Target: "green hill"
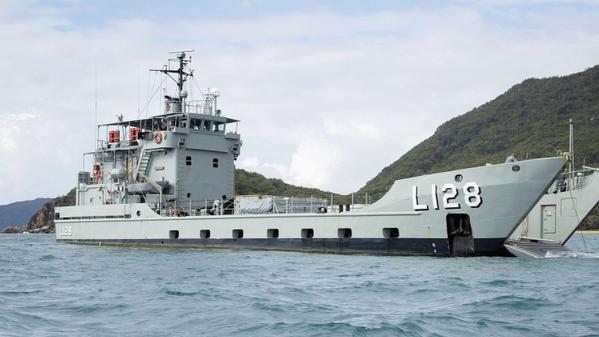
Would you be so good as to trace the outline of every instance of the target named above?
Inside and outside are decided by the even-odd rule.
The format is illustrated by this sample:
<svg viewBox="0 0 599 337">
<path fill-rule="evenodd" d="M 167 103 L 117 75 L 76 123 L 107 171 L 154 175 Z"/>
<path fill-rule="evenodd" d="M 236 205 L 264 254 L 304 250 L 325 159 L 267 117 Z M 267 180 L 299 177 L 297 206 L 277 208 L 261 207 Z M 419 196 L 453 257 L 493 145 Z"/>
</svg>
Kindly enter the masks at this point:
<svg viewBox="0 0 599 337">
<path fill-rule="evenodd" d="M 258 173 L 251 172 L 241 169 L 237 169 L 235 176 L 235 195 L 241 195 L 262 194 L 280 196 L 309 197 L 312 196 L 322 198 L 329 200 L 332 192 L 324 191 L 314 188 L 310 188 L 292 185 L 286 183 L 280 179 L 272 178 L 267 178 Z M 335 203 L 347 203 L 350 197 L 333 193 Z"/>
<path fill-rule="evenodd" d="M 569 118 L 573 119 L 575 131 L 575 167 L 579 167 L 584 163 L 588 165 L 599 163 L 599 65 L 585 71 L 567 76 L 538 79 L 528 79 L 510 89 L 495 99 L 460 116 L 454 118 L 442 124 L 433 135 L 419 144 L 383 170 L 356 193 L 369 193 L 374 199 L 379 198 L 385 193 L 395 180 L 413 176 L 493 163 L 503 162 L 507 156 L 514 153 L 518 159 L 533 158 L 556 155 L 557 150 L 568 151 L 568 128 Z M 597 222 L 596 215 L 586 223 Z"/>
</svg>

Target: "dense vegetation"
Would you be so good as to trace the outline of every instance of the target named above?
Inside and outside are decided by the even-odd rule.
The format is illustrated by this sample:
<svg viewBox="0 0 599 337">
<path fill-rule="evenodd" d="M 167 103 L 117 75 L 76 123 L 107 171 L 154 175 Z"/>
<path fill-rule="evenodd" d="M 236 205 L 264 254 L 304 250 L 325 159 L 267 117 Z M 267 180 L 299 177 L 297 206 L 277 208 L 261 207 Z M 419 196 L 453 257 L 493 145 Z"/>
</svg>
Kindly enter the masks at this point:
<svg viewBox="0 0 599 337">
<path fill-rule="evenodd" d="M 310 188 L 292 185 L 286 183 L 280 179 L 272 178 L 267 178 L 260 174 L 241 169 L 237 169 L 235 177 L 236 179 L 235 193 L 245 195 L 259 194 L 281 196 L 308 197 L 312 196 L 322 198 L 329 200 L 332 192 L 323 191 L 315 188 Z M 333 193 L 334 203 L 348 203 L 350 198 L 346 196 Z"/>
<path fill-rule="evenodd" d="M 380 198 L 396 179 L 419 175 L 500 162 L 513 153 L 520 159 L 557 155 L 557 150 L 568 151 L 568 127 L 569 119 L 573 119 L 575 131 L 575 164 L 578 169 L 583 164 L 590 165 L 599 163 L 599 65 L 582 72 L 563 77 L 556 77 L 541 79 L 529 79 L 513 87 L 497 98 L 460 116 L 443 123 L 432 136 L 419 144 L 383 170 L 357 193 L 367 192 L 375 198 Z M 599 219 L 596 212 L 587 219 L 585 226 L 596 225 Z"/>
</svg>

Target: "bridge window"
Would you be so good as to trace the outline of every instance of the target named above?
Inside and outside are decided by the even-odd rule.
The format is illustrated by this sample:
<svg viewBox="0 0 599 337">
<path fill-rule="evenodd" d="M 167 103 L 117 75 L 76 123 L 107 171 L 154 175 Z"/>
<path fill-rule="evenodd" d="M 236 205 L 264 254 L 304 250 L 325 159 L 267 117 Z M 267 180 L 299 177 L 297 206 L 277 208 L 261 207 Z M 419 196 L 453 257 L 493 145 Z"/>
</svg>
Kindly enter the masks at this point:
<svg viewBox="0 0 599 337">
<path fill-rule="evenodd" d="M 190 125 L 191 129 L 196 130 L 200 130 L 202 121 L 198 119 L 191 119 L 191 123 Z"/>
<path fill-rule="evenodd" d="M 221 122 L 215 122 L 213 126 L 213 131 L 220 132 L 224 132 L 225 130 L 225 124 Z"/>
<path fill-rule="evenodd" d="M 184 128 L 188 127 L 187 126 L 187 119 L 183 118 L 179 121 L 179 127 Z"/>
</svg>

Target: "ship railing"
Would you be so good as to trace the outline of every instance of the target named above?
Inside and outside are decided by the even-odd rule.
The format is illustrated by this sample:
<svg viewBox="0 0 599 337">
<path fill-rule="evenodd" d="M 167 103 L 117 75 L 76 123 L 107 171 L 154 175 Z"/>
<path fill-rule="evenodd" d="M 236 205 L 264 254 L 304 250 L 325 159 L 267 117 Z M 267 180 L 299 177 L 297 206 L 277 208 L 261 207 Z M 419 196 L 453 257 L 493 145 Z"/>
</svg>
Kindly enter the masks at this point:
<svg viewBox="0 0 599 337">
<path fill-rule="evenodd" d="M 215 216 L 224 215 L 270 214 L 294 214 L 317 213 L 337 213 L 350 211 L 360 209 L 363 205 L 353 204 L 355 205 L 330 205 L 327 199 L 314 197 L 258 196 L 239 196 L 234 199 L 228 200 L 208 200 L 168 201 L 162 203 L 160 214 L 167 217 L 190 216 L 198 216 L 211 215 Z M 256 202 L 245 203 L 240 200 L 245 198 L 252 199 Z"/>
<path fill-rule="evenodd" d="M 570 172 L 565 172 L 559 175 L 554 184 L 548 189 L 547 193 L 551 193 L 566 192 L 573 191 L 581 189 L 590 184 L 594 176 L 595 171 L 599 171 L 599 170 L 594 168 L 583 166 L 583 169 Z"/>
<path fill-rule="evenodd" d="M 230 204 L 221 200 L 205 200 L 200 200 L 202 201 L 195 200 L 191 200 L 183 202 L 168 201 L 163 203 L 162 206 L 161 215 L 169 217 L 191 216 L 210 215 L 218 215 L 233 214 L 235 208 Z"/>
</svg>

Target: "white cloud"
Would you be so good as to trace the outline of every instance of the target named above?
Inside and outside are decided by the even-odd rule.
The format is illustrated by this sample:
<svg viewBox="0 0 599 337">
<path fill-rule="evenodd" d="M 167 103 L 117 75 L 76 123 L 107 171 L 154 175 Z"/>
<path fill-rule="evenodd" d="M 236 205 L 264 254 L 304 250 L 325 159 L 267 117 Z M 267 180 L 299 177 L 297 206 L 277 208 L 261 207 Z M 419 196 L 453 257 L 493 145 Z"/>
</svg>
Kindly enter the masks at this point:
<svg viewBox="0 0 599 337">
<path fill-rule="evenodd" d="M 163 64 L 169 50 L 194 48 L 193 63 L 201 88 L 212 86 L 221 88 L 221 105 L 226 115 L 243 120 L 239 127 L 244 143 L 238 166 L 294 183 L 341 192 L 354 191 L 413 146 L 430 135 L 443 122 L 491 99 L 524 78 L 562 75 L 582 70 L 597 63 L 599 52 L 599 12 L 513 10 L 490 2 L 477 5 L 433 7 L 345 14 L 321 11 L 311 11 L 238 19 L 205 19 L 159 22 L 141 18 L 109 21 L 101 25 L 76 26 L 63 11 L 44 8 L 37 11 L 44 14 L 0 20 L 0 42 L 5 50 L 0 57 L 0 130 L 8 139 L 0 140 L 0 157 L 12 159 L 0 166 L 0 189 L 14 192 L 0 196 L 0 204 L 16 200 L 65 193 L 72 184 L 81 165 L 81 152 L 90 151 L 93 143 L 95 81 L 97 85 L 98 122 L 112 121 L 117 113 L 133 119 L 157 82 L 146 70 Z M 160 112 L 161 101 L 157 99 L 148 107 L 151 114 Z M 11 8 L 0 13 L 19 13 L 18 2 L 11 2 Z M 502 21 L 527 23 L 522 25 L 509 25 Z"/>
<path fill-rule="evenodd" d="M 254 170 L 258 168 L 260 164 L 259 160 L 257 157 L 253 157 L 247 156 L 239 161 L 237 166 L 244 169 L 251 170 L 249 171 Z"/>
<path fill-rule="evenodd" d="M 325 133 L 332 136 L 355 137 L 361 138 L 365 140 L 375 140 L 379 139 L 383 136 L 381 128 L 375 125 L 373 121 L 366 117 L 362 118 L 364 119 L 347 121 L 344 120 L 338 121 L 324 119 L 323 125 Z"/>
</svg>

